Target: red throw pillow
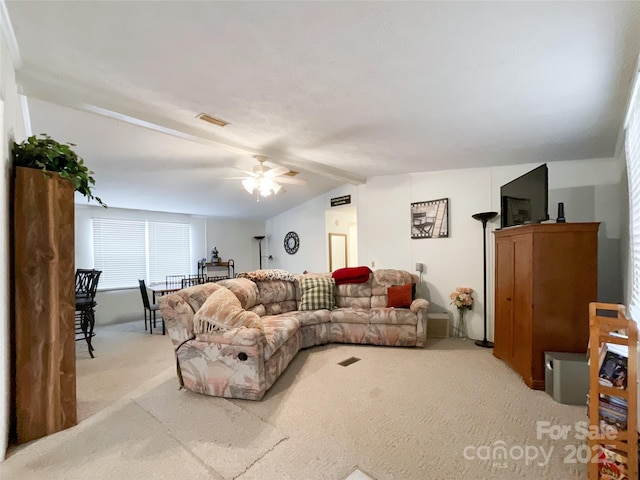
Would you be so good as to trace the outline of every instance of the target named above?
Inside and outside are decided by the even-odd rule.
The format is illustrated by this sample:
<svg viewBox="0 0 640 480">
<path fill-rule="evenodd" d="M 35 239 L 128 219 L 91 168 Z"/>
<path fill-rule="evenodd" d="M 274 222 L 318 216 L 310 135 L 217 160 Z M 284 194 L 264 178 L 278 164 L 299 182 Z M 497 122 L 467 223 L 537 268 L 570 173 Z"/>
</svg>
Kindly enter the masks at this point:
<svg viewBox="0 0 640 480">
<path fill-rule="evenodd" d="M 397 308 L 408 307 L 412 304 L 412 284 L 407 284 L 405 285 L 388 287 L 387 294 L 388 298 L 387 307 L 393 307 Z"/>
</svg>

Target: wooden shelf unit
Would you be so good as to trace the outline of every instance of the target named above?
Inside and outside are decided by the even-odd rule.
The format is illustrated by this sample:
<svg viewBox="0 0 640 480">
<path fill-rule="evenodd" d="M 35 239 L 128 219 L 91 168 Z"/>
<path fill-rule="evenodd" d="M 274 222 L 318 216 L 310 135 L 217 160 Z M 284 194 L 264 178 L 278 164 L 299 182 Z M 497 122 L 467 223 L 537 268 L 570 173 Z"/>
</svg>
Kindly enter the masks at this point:
<svg viewBox="0 0 640 480">
<path fill-rule="evenodd" d="M 590 427 L 589 450 L 592 457 L 598 455 L 600 445 L 610 445 L 619 450 L 626 452 L 628 465 L 627 475 L 629 479 L 638 479 L 638 441 L 637 418 L 637 354 L 638 330 L 635 321 L 627 319 L 625 312 L 625 307 L 621 305 L 592 302 L 589 306 L 589 323 L 590 327 L 589 350 L 590 374 L 589 407 L 589 423 Z M 600 359 L 600 346 L 604 343 L 609 343 L 628 346 L 627 375 L 627 389 L 620 389 L 604 386 L 599 383 Z M 627 431 L 617 433 L 613 439 L 601 439 L 593 433 L 600 432 L 600 394 L 622 398 L 627 401 Z M 601 479 L 597 462 L 589 462 L 589 480 L 596 480 Z M 617 316 L 614 317 L 599 315 L 605 311 L 612 312 Z M 614 337 L 612 333 L 622 334 Z"/>
<path fill-rule="evenodd" d="M 235 263 L 233 259 L 229 259 L 228 261 L 224 262 L 221 261 L 216 263 L 214 262 L 205 262 L 204 264 L 201 262 L 198 263 L 198 275 L 206 278 L 210 272 L 209 270 L 215 271 L 214 270 L 223 268 L 227 270 L 226 278 L 233 278 L 235 275 Z"/>
<path fill-rule="evenodd" d="M 520 374 L 530 388 L 544 390 L 545 384 L 544 353 L 548 351 L 582 353 L 586 352 L 589 337 L 588 314 L 588 303 L 597 300 L 597 234 L 600 223 L 561 223 L 557 224 L 536 224 L 516 226 L 495 231 L 496 264 L 494 348 L 493 355 L 504 361 Z"/>
</svg>

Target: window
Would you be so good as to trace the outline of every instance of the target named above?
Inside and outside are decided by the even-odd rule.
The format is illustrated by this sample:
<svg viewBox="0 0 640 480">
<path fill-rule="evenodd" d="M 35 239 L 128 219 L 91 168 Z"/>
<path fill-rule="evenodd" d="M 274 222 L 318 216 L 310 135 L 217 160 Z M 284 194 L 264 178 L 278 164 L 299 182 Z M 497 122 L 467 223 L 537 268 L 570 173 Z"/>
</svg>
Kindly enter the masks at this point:
<svg viewBox="0 0 640 480">
<path fill-rule="evenodd" d="M 157 222 L 141 220 L 129 220 L 92 218 L 93 228 L 94 268 L 102 271 L 100 289 L 138 287 L 138 279 L 145 279 L 146 283 L 165 282 L 165 275 L 184 274 L 190 273 L 190 225 L 183 223 Z"/>
<path fill-rule="evenodd" d="M 631 279 L 632 284 L 630 304 L 630 311 L 632 318 L 640 318 L 636 315 L 640 313 L 640 79 L 637 78 L 634 92 L 632 96 L 626 121 L 626 128 L 625 145 L 629 187 L 630 221 Z"/>
<path fill-rule="evenodd" d="M 160 223 L 148 222 L 149 235 L 148 250 L 149 272 L 149 282 L 164 282 L 167 275 L 190 274 L 190 230 L 188 224 L 165 223 Z"/>
</svg>

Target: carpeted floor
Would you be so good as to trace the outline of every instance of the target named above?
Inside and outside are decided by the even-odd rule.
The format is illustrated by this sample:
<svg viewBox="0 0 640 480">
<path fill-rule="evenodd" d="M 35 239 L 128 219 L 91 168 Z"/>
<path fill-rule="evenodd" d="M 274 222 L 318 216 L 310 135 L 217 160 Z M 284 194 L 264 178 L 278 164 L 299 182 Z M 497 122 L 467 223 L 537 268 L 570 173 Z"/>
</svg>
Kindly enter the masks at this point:
<svg viewBox="0 0 640 480">
<path fill-rule="evenodd" d="M 228 400 L 179 391 L 168 337 L 143 335 L 115 325 L 111 341 L 103 330 L 103 344 L 96 343 L 96 359 L 78 358 L 78 398 L 81 405 L 88 394 L 99 396 L 100 386 L 93 382 L 102 377 L 113 378 L 108 366 L 113 362 L 125 388 L 110 390 L 110 405 L 86 409 L 95 411 L 74 428 L 13 449 L 0 468 L 2 480 L 59 479 L 276 479 L 393 479 L 555 479 L 586 478 L 586 465 L 572 462 L 571 452 L 583 448 L 585 441 L 576 437 L 576 422 L 586 421 L 586 407 L 559 405 L 543 392 L 530 390 L 508 366 L 468 340 L 450 339 L 431 341 L 426 349 L 394 348 L 348 345 L 329 345 L 301 351 L 261 402 Z M 572 427 L 566 439 L 554 440 L 537 430 L 537 422 Z M 337 363 L 353 356 L 362 360 L 345 367 Z M 138 365 L 140 373 L 124 368 L 127 362 Z M 112 354 L 119 358 L 108 361 Z"/>
</svg>

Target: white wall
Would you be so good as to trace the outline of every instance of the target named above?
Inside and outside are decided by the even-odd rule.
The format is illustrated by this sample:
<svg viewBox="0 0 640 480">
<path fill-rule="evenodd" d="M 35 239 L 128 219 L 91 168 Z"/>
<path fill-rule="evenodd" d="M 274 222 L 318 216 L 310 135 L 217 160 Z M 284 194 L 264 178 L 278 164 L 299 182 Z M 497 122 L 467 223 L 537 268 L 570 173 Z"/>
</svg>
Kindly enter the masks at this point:
<svg viewBox="0 0 640 480">
<path fill-rule="evenodd" d="M 374 269 L 397 268 L 413 272 L 417 262 L 425 266 L 418 295 L 430 301 L 430 312 L 456 311 L 450 304 L 449 295 L 458 285 L 475 289 L 475 308 L 466 317 L 469 335 L 474 338 L 483 338 L 484 285 L 483 262 L 483 234 L 482 223 L 471 218 L 474 213 L 489 211 L 500 212 L 500 186 L 538 166 L 542 163 L 475 169 L 428 172 L 369 178 L 366 185 L 343 187 L 290 210 L 267 221 L 267 233 L 271 252 L 274 256 L 273 268 L 283 268 L 297 274 L 305 270 L 327 272 L 327 236 L 323 228 L 330 197 L 351 193 L 357 208 L 358 240 L 358 265 L 367 265 Z M 567 222 L 600 222 L 599 246 L 598 301 L 622 303 L 624 298 L 621 240 L 626 231 L 626 186 L 624 162 L 620 158 L 549 162 L 549 216 L 555 220 L 558 202 L 564 202 Z M 449 198 L 449 237 L 411 240 L 410 203 Z M 487 225 L 487 298 L 488 338 L 493 339 L 494 243 L 492 231 L 499 226 L 499 218 Z M 282 243 L 287 231 L 297 231 L 302 242 L 296 255 L 285 254 Z"/>
<path fill-rule="evenodd" d="M 0 460 L 4 459 L 8 444 L 9 426 L 10 390 L 10 360 L 11 356 L 9 336 L 10 322 L 10 279 L 9 274 L 10 266 L 9 235 L 10 229 L 9 200 L 10 177 L 12 173 L 12 164 L 9 157 L 9 147 L 14 139 L 20 141 L 25 138 L 24 115 L 20 107 L 15 77 L 14 63 L 19 62 L 13 34 L 7 30 L 8 18 L 4 2 L 0 6 L 0 119 L 2 134 L 0 141 L 0 151 L 3 167 L 0 174 L 2 178 L 0 182 L 0 210 L 3 220 L 0 224 L 0 236 L 3 240 L 4 248 L 0 250 L 0 294 L 0 380 Z"/>
<path fill-rule="evenodd" d="M 91 219 L 95 217 L 137 220 L 145 220 L 187 222 L 191 224 L 191 271 L 184 274 L 197 274 L 197 261 L 205 257 L 209 260 L 211 248 L 216 245 L 224 260 L 235 259 L 237 273 L 239 268 L 251 270 L 257 268 L 258 261 L 257 244 L 252 236 L 264 233 L 264 223 L 257 221 L 241 221 L 225 220 L 178 214 L 100 207 L 76 204 L 75 217 L 75 258 L 76 268 L 93 268 Z M 144 311 L 138 288 L 125 290 L 99 291 L 97 295 L 96 324 L 101 325 L 142 319 Z"/>
<path fill-rule="evenodd" d="M 483 270 L 482 223 L 471 218 L 473 213 L 488 211 L 500 212 L 499 190 L 502 185 L 541 164 L 526 164 L 516 166 L 431 172 L 371 178 L 366 185 L 366 201 L 358 204 L 358 221 L 360 242 L 367 247 L 360 249 L 360 263 L 381 268 L 399 268 L 413 271 L 416 262 L 426 266 L 418 293 L 431 302 L 430 311 L 455 311 L 450 304 L 449 295 L 458 285 L 475 289 L 476 306 L 466 317 L 471 338 L 483 338 Z M 602 222 L 599 235 L 599 301 L 622 302 L 623 296 L 620 249 L 623 215 L 627 207 L 625 203 L 624 163 L 617 159 L 549 162 L 549 213 L 551 218 L 556 218 L 557 202 L 564 202 L 567 222 Z M 410 203 L 430 200 L 449 197 L 449 238 L 411 240 L 410 235 Z M 499 221 L 493 221 L 487 227 L 487 259 L 488 281 L 487 285 L 488 337 L 493 338 L 493 296 L 494 254 L 492 230 L 499 227 Z"/>
<path fill-rule="evenodd" d="M 261 221 L 239 220 L 225 220 L 208 218 L 206 222 L 206 258 L 210 262 L 213 246 L 217 247 L 220 257 L 223 262 L 233 258 L 235 265 L 235 273 L 259 269 L 259 262 L 258 241 L 253 237 L 265 235 L 265 224 Z M 263 268 L 266 268 L 268 260 L 263 258 Z M 263 256 L 265 255 L 265 243 L 263 239 Z M 212 275 L 225 274 L 218 271 Z"/>
<path fill-rule="evenodd" d="M 315 198 L 290 210 L 270 219 L 266 223 L 266 237 L 263 243 L 263 250 L 272 255 L 274 259 L 263 264 L 263 268 L 281 268 L 294 273 L 301 273 L 305 271 L 316 272 L 328 272 L 328 236 L 326 232 L 325 212 L 330 208 L 330 198 L 345 195 L 351 195 L 352 204 L 358 204 L 358 188 L 351 185 L 345 185 Z M 288 231 L 295 231 L 300 239 L 300 246 L 298 252 L 293 255 L 287 254 L 284 249 L 284 237 Z"/>
<path fill-rule="evenodd" d="M 325 219 L 327 240 L 328 242 L 328 235 L 332 233 L 337 234 L 343 234 L 347 236 L 347 267 L 353 267 L 358 266 L 357 261 L 357 219 L 355 206 L 349 205 L 350 206 L 337 207 L 331 208 L 325 211 Z M 329 253 L 327 250 L 327 262 L 325 271 L 329 271 Z"/>
</svg>

